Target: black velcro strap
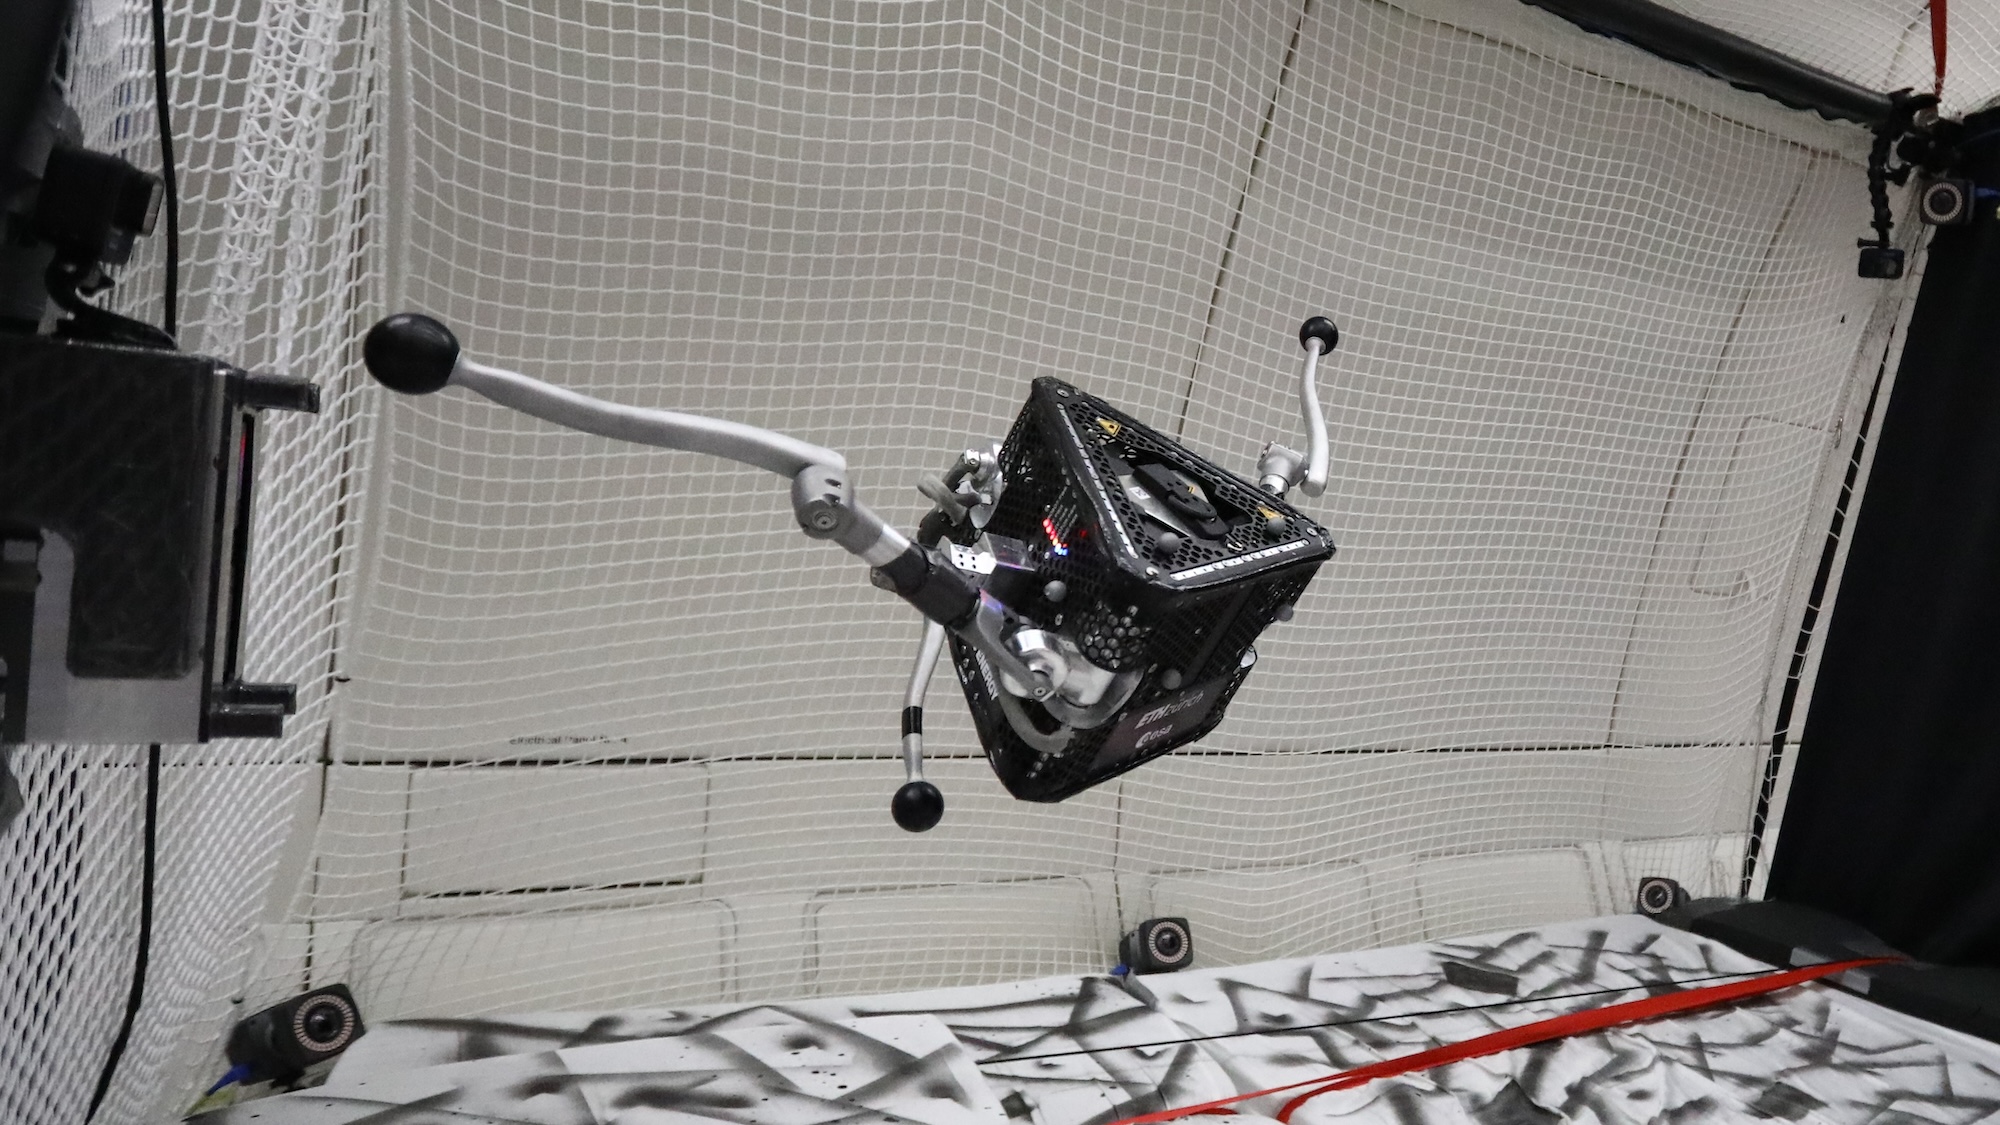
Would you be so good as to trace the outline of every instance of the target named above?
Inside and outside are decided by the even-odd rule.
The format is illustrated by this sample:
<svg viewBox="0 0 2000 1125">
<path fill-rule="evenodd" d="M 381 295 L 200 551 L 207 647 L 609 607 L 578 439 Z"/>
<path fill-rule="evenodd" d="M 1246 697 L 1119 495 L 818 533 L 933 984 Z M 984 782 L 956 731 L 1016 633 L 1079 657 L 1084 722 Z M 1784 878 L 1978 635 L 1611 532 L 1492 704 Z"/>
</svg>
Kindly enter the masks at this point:
<svg viewBox="0 0 2000 1125">
<path fill-rule="evenodd" d="M 979 590 L 960 572 L 948 562 L 935 562 L 924 548 L 913 544 L 900 555 L 877 569 L 896 593 L 910 603 L 924 616 L 949 628 L 956 628 L 971 617 L 979 606 Z"/>
<path fill-rule="evenodd" d="M 907 599 L 923 588 L 930 575 L 930 563 L 922 548 L 913 546 L 878 568 L 878 572 L 887 578 L 895 592 Z"/>
</svg>

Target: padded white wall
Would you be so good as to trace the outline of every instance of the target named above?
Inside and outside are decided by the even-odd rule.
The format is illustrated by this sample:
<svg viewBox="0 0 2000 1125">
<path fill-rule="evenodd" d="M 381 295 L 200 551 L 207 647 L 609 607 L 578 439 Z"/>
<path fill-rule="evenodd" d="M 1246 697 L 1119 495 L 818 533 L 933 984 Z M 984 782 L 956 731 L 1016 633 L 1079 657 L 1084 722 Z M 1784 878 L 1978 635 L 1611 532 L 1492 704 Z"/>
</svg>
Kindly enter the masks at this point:
<svg viewBox="0 0 2000 1125">
<path fill-rule="evenodd" d="M 1700 893 L 1734 893 L 1757 747 L 1669 748 L 1171 758 L 1057 807 L 1012 802 L 977 760 L 941 760 L 930 770 L 951 802 L 945 824 L 922 838 L 900 833 L 884 815 L 893 763 L 849 760 L 538 766 L 349 766 L 330 770 L 311 911 L 324 920 L 278 928 L 269 989 L 280 995 L 302 980 L 348 980 L 377 1011 L 430 1015 L 505 1011 L 546 1004 L 601 1005 L 846 993 L 1108 969 L 1118 934 L 1146 916 L 1185 915 L 1193 921 L 1203 964 L 1231 963 L 1310 950 L 1389 944 L 1508 924 L 1628 910 L 1638 877 L 1666 873 Z M 366 841 L 343 855 L 330 841 Z"/>
</svg>

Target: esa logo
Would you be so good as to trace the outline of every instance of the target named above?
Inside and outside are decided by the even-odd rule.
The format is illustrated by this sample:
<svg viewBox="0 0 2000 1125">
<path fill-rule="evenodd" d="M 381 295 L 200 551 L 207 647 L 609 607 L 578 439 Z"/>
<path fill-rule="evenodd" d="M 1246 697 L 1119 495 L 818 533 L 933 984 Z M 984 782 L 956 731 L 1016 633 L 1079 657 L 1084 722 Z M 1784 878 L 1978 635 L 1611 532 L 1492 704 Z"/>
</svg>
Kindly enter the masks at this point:
<svg viewBox="0 0 2000 1125">
<path fill-rule="evenodd" d="M 1162 705 L 1141 715 L 1135 726 L 1146 726 L 1160 719 L 1170 717 L 1198 705 L 1202 698 L 1197 694 Z"/>
<path fill-rule="evenodd" d="M 1179 725 L 1172 720 L 1184 713 L 1202 706 L 1206 698 L 1206 692 L 1196 692 L 1173 701 L 1156 707 L 1142 714 L 1134 724 L 1134 728 L 1144 728 L 1159 722 L 1157 729 L 1145 730 L 1135 740 L 1133 745 L 1134 751 L 1143 750 L 1151 744 L 1170 737 L 1176 733 Z"/>
</svg>

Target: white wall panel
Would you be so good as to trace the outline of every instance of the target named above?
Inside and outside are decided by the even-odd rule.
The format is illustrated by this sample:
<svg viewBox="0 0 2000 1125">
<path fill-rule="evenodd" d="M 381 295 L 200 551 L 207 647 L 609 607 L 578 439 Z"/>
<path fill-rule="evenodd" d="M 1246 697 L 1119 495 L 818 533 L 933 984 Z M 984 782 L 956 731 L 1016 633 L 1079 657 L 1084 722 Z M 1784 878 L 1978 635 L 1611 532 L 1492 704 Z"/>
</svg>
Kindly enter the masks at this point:
<svg viewBox="0 0 2000 1125">
<path fill-rule="evenodd" d="M 827 995 L 937 987 L 1042 975 L 1047 966 L 1063 966 L 1051 971 L 1081 973 L 1108 971 L 1115 943 L 1116 905 L 1109 901 L 1109 881 L 1065 878 L 879 893 L 827 892 L 816 896 L 809 910 L 809 977 L 814 994 Z"/>
<path fill-rule="evenodd" d="M 575 766 L 551 769 L 520 768 L 420 769 L 412 773 L 404 881 L 405 892 L 412 895 L 694 882 L 701 879 L 707 796 L 707 774 L 701 765 Z M 615 839 L 593 831 L 592 825 L 619 824 Z"/>
<path fill-rule="evenodd" d="M 1417 886 L 1428 936 L 1438 938 L 1594 916 L 1609 909 L 1601 902 L 1585 851 L 1578 847 L 1422 859 L 1415 865 Z"/>
<path fill-rule="evenodd" d="M 886 761 L 836 762 L 795 761 L 711 763 L 711 822 L 731 827 L 709 838 L 705 885 L 718 894 L 891 886 L 1072 875 L 1109 870 L 1113 864 L 1117 783 L 1055 806 L 1014 801 L 1000 786 L 983 760 L 951 759 L 928 762 L 925 775 L 945 793 L 946 811 L 941 824 L 922 835 L 904 832 L 889 818 L 889 800 L 904 778 L 900 764 Z"/>
<path fill-rule="evenodd" d="M 352 986 L 364 1011 L 374 1010 L 409 1017 L 431 1015 L 467 1016 L 517 1010 L 555 992 L 577 1005 L 631 1005 L 725 999 L 731 978 L 727 953 L 734 923 L 729 909 L 718 902 L 682 906 L 618 910 L 588 910 L 549 915 L 449 921 L 392 921 L 369 924 L 354 937 Z"/>
</svg>

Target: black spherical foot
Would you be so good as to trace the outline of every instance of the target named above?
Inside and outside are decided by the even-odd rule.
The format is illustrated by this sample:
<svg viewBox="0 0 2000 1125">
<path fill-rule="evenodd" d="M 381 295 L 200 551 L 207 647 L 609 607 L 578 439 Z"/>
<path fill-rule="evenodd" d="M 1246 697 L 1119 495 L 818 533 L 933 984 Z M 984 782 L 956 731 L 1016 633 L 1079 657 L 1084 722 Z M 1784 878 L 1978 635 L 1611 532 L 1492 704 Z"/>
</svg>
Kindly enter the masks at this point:
<svg viewBox="0 0 2000 1125">
<path fill-rule="evenodd" d="M 911 781 L 899 788 L 891 803 L 892 815 L 897 825 L 909 832 L 925 832 L 938 824 L 944 812 L 944 799 L 937 787 L 926 781 Z"/>
<path fill-rule="evenodd" d="M 368 332 L 364 342 L 364 362 L 373 377 L 391 390 L 411 395 L 432 393 L 445 387 L 459 359 L 460 345 L 453 333 L 439 321 L 421 314 L 401 313 L 383 319 Z"/>
<path fill-rule="evenodd" d="M 1302 347 L 1306 347 L 1310 340 L 1317 339 L 1321 341 L 1321 354 L 1331 353 L 1339 342 L 1339 333 L 1335 323 L 1325 316 L 1314 316 L 1303 323 L 1299 331 L 1299 337 Z"/>
</svg>

